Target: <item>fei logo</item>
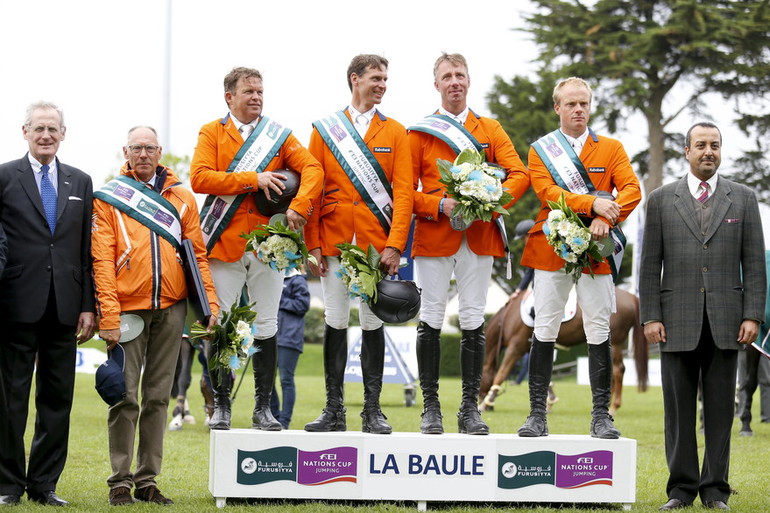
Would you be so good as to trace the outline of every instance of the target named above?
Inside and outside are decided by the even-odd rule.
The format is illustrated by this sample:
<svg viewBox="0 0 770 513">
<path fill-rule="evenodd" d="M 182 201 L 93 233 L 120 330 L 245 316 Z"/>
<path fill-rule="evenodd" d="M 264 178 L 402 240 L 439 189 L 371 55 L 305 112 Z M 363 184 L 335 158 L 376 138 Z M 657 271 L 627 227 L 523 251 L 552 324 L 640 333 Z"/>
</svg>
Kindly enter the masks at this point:
<svg viewBox="0 0 770 513">
<path fill-rule="evenodd" d="M 300 450 L 298 460 L 298 483 L 305 485 L 320 485 L 338 482 L 357 482 L 357 447 L 338 447 L 315 452 L 305 451 Z"/>
<path fill-rule="evenodd" d="M 353 447 L 338 447 L 315 452 L 303 451 L 293 447 L 284 446 L 258 451 L 248 451 L 238 450 L 237 461 L 238 468 L 236 482 L 245 485 L 257 485 L 280 480 L 293 481 L 300 485 L 321 485 L 336 482 L 357 482 L 357 449 Z"/>
<path fill-rule="evenodd" d="M 613 461 L 613 452 L 604 450 L 574 455 L 556 455 L 556 467 L 557 473 L 556 486 L 560 488 L 578 488 L 586 486 L 602 484 L 612 485 Z"/>
<path fill-rule="evenodd" d="M 574 455 L 560 455 L 548 450 L 513 456 L 498 455 L 498 487 L 506 489 L 520 488 L 537 484 L 550 484 L 560 488 L 570 489 L 594 485 L 612 485 L 613 455 L 612 451 L 595 451 Z"/>
</svg>

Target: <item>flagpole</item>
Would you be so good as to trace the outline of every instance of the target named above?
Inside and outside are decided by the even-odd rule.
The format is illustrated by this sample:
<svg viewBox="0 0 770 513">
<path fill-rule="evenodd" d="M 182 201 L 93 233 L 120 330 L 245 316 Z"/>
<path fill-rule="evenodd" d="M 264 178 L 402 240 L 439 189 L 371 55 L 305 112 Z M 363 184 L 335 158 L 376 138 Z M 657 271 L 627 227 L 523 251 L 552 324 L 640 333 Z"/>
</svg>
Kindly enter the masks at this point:
<svg viewBox="0 0 770 513">
<path fill-rule="evenodd" d="M 166 0 L 166 23 L 164 53 L 163 88 L 162 99 L 162 124 L 160 132 L 161 144 L 165 153 L 172 153 L 170 145 L 170 138 L 171 132 L 170 121 L 171 99 L 171 49 L 172 27 L 172 0 Z"/>
</svg>

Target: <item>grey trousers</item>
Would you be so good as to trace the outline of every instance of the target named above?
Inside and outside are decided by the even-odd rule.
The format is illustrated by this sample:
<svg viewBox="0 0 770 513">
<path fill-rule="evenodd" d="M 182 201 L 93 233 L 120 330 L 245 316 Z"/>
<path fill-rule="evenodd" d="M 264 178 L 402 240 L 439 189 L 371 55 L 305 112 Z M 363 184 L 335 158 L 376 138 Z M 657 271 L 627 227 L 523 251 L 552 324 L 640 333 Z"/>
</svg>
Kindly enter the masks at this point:
<svg viewBox="0 0 770 513">
<path fill-rule="evenodd" d="M 770 422 L 770 360 L 752 347 L 748 347 L 739 352 L 738 361 L 738 396 L 739 402 L 737 414 L 742 423 L 750 424 L 752 417 L 751 408 L 755 391 L 759 386 L 760 392 L 760 416 L 762 422 Z"/>
</svg>

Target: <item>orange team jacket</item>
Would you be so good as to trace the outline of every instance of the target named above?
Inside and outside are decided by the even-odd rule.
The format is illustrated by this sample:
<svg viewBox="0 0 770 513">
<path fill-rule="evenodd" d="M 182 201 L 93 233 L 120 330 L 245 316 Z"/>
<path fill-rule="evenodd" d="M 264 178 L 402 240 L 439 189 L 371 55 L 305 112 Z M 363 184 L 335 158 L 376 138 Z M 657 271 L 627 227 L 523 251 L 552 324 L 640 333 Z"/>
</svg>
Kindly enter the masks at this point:
<svg viewBox="0 0 770 513">
<path fill-rule="evenodd" d="M 548 271 L 555 271 L 561 269 L 565 263 L 548 243 L 542 228 L 550 210 L 546 201 L 558 201 L 563 192 L 568 206 L 582 217 L 596 217 L 592 210 L 592 204 L 596 198 L 591 195 L 570 193 L 557 185 L 535 150 L 531 148 L 529 152 L 528 165 L 533 188 L 542 205 L 532 229 L 522 257 L 521 264 L 528 267 Z M 640 186 L 623 146 L 618 140 L 596 135 L 591 131 L 581 152 L 580 158 L 595 188 L 612 193 L 616 188 L 617 192 L 616 202 L 622 207 L 618 223 L 624 220 L 634 209 L 641 199 Z M 611 269 L 606 260 L 596 264 L 593 269 L 595 274 L 611 274 Z M 613 225 L 605 219 L 608 224 Z"/>
<path fill-rule="evenodd" d="M 188 294 L 181 258 L 173 246 L 164 238 L 156 236 L 158 252 L 152 252 L 152 233 L 149 228 L 107 203 L 95 198 L 93 207 L 92 248 L 94 279 L 100 318 L 100 327 L 106 330 L 119 328 L 121 311 L 159 309 L 166 308 L 186 298 Z M 181 219 L 182 238 L 192 240 L 213 316 L 218 314 L 217 298 L 211 277 L 199 222 L 199 214 L 194 196 L 189 190 L 178 184 L 180 180 L 166 167 L 167 175 L 161 195 L 176 207 Z M 125 163 L 119 174 L 136 178 Z"/>
<path fill-rule="evenodd" d="M 450 225 L 449 218 L 439 212 L 439 201 L 447 196 L 444 185 L 439 182 L 440 176 L 436 161 L 440 159 L 454 161 L 456 154 L 446 143 L 431 135 L 410 130 L 408 137 L 410 141 L 413 167 L 414 209 L 416 216 L 412 256 L 440 257 L 454 255 L 458 250 L 465 232 L 470 250 L 479 255 L 504 256 L 504 248 L 498 227 L 492 222 L 476 221 L 464 232 L 454 230 Z M 496 163 L 506 169 L 508 173 L 502 185 L 515 199 L 504 207 L 509 208 L 526 192 L 530 183 L 527 171 L 507 134 L 496 120 L 480 116 L 469 110 L 464 127 L 481 143 L 486 153 L 486 161 Z"/>
<path fill-rule="evenodd" d="M 243 143 L 243 138 L 228 114 L 223 119 L 210 122 L 201 128 L 191 165 L 191 188 L 197 193 L 218 195 L 248 194 L 210 252 L 209 258 L 215 258 L 225 262 L 235 262 L 244 255 L 246 241 L 239 235 L 253 231 L 259 225 L 269 223 L 269 217 L 259 214 L 253 194 L 264 194 L 258 188 L 257 174 L 249 172 L 227 173 L 227 169 Z M 276 155 L 265 170 L 270 171 L 289 168 L 301 173 L 301 182 L 299 192 L 290 204 L 290 208 L 306 218 L 312 216 L 312 200 L 321 194 L 323 173 L 319 164 L 306 148 L 301 145 L 294 135 L 290 134 Z"/>
<path fill-rule="evenodd" d="M 394 247 L 403 252 L 407 241 L 412 211 L 413 195 L 410 150 L 405 128 L 400 123 L 377 112 L 373 118 L 365 136 L 364 141 L 380 164 L 392 187 L 393 195 L 393 215 L 391 229 L 387 234 L 316 129 L 311 134 L 309 149 L 312 155 L 319 161 L 325 172 L 323 196 L 314 203 L 314 211 L 320 214 L 311 216 L 305 229 L 306 242 L 309 249 L 321 248 L 322 256 L 336 256 L 341 253 L 335 245 L 344 242 L 351 242 L 355 233 L 356 244 L 366 251 L 370 243 L 381 253 L 386 246 Z M 345 114 L 350 117 L 346 109 Z"/>
</svg>

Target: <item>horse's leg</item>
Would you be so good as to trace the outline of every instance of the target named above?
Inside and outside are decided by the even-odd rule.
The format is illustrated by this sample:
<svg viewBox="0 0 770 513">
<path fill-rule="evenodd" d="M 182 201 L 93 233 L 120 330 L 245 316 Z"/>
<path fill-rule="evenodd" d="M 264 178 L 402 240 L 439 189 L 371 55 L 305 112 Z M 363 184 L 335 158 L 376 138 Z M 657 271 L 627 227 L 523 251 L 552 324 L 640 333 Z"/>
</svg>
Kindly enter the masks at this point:
<svg viewBox="0 0 770 513">
<path fill-rule="evenodd" d="M 485 351 L 479 395 L 480 400 L 484 397 L 492 384 L 502 344 L 507 341 L 503 340 L 509 310 L 516 311 L 512 307 L 513 300 L 509 300 L 490 320 L 485 331 Z"/>
<path fill-rule="evenodd" d="M 612 385 L 611 404 L 609 412 L 613 417 L 622 404 L 622 391 L 625 368 L 623 360 L 623 350 L 625 338 L 627 339 L 628 331 L 624 331 L 621 336 L 625 337 L 616 341 L 617 336 L 613 336 L 612 345 L 613 379 Z"/>
<path fill-rule="evenodd" d="M 487 410 L 492 410 L 494 406 L 494 401 L 496 396 L 502 393 L 501 386 L 510 374 L 515 364 L 519 361 L 526 350 L 526 346 L 522 347 L 518 342 L 522 330 L 518 330 L 510 340 L 505 350 L 501 364 L 494 377 L 493 382 L 488 392 L 481 403 L 482 405 L 482 411 Z"/>
</svg>

